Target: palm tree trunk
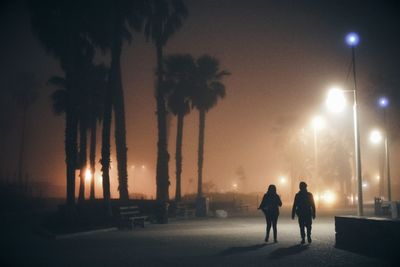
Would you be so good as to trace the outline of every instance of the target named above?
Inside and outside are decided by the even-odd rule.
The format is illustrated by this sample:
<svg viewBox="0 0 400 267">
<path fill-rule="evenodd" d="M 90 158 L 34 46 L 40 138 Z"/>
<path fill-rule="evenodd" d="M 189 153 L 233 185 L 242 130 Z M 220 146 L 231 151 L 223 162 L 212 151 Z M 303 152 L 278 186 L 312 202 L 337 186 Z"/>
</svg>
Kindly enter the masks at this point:
<svg viewBox="0 0 400 267">
<path fill-rule="evenodd" d="M 176 149 L 176 157 L 175 155 L 176 163 L 176 188 L 175 201 L 180 201 L 181 199 L 181 182 L 182 162 L 182 147 L 183 135 L 184 115 L 182 114 L 178 114 L 177 117 L 177 128 Z"/>
<path fill-rule="evenodd" d="M 116 153 L 118 169 L 119 188 L 120 200 L 129 200 L 128 185 L 127 160 L 126 132 L 125 117 L 124 102 L 124 98 L 121 79 L 121 71 L 119 62 L 119 58 L 121 53 L 121 46 L 116 54 L 118 54 L 118 64 L 114 67 L 116 68 L 115 73 L 116 76 L 114 82 L 114 98 L 113 96 L 114 103 L 115 131 Z"/>
<path fill-rule="evenodd" d="M 96 146 L 96 142 L 97 132 L 96 134 L 97 128 L 97 122 L 95 118 L 92 123 L 91 131 L 90 144 L 90 167 L 92 178 L 91 176 L 90 187 L 90 199 L 93 200 L 95 199 L 95 170 Z"/>
<path fill-rule="evenodd" d="M 157 185 L 157 199 L 159 207 L 159 213 L 157 217 L 159 223 L 168 223 L 167 210 L 166 206 L 169 199 L 169 174 L 168 170 L 169 154 L 167 148 L 167 134 L 166 115 L 167 113 L 165 103 L 164 95 L 162 91 L 163 71 L 162 65 L 163 59 L 163 53 L 161 45 L 156 45 L 157 55 L 157 83 L 156 94 L 158 134 L 157 155 L 156 181 Z"/>
<path fill-rule="evenodd" d="M 198 152 L 198 198 L 202 197 L 203 192 L 202 191 L 202 183 L 203 165 L 204 145 L 204 141 L 205 135 L 204 137 L 205 127 L 205 110 L 199 110 L 199 131 Z"/>
<path fill-rule="evenodd" d="M 69 87 L 67 98 L 66 116 L 65 139 L 66 165 L 67 187 L 67 206 L 72 210 L 75 206 L 75 173 L 77 157 L 77 116 L 72 106 L 73 100 L 72 92 L 71 92 L 73 88 Z"/>
<path fill-rule="evenodd" d="M 23 107 L 22 122 L 22 129 L 21 134 L 20 149 L 19 153 L 18 170 L 18 184 L 19 182 L 21 186 L 22 184 L 23 174 L 23 170 L 25 143 L 26 122 L 27 112 L 27 108 L 25 107 Z"/>
<path fill-rule="evenodd" d="M 80 153 L 79 157 L 80 175 L 80 181 L 79 192 L 78 203 L 82 203 L 85 199 L 85 173 L 87 161 L 87 137 L 86 124 L 85 119 L 87 118 L 81 118 L 80 123 Z M 81 115 L 81 117 L 83 117 L 86 115 Z"/>
<path fill-rule="evenodd" d="M 102 140 L 101 156 L 102 172 L 103 195 L 106 214 L 111 215 L 110 190 L 110 177 L 109 173 L 110 167 L 110 137 L 112 114 L 112 109 L 111 88 L 109 84 L 106 90 L 103 119 Z"/>
<path fill-rule="evenodd" d="M 113 93 L 113 102 L 115 122 L 115 136 L 118 176 L 119 186 L 118 188 L 121 200 L 129 200 L 128 185 L 127 160 L 126 131 L 125 119 L 124 98 L 121 77 L 121 72 L 120 61 L 122 46 L 122 28 L 124 24 L 123 14 L 120 14 L 121 8 L 116 0 L 114 4 L 114 37 L 111 54 L 110 80 Z"/>
</svg>

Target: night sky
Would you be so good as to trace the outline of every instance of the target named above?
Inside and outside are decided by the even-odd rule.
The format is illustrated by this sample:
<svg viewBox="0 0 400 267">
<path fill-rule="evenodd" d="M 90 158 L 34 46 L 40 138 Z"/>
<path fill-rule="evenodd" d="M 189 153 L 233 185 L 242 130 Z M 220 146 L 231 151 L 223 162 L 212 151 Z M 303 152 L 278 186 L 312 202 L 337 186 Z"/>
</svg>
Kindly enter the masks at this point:
<svg viewBox="0 0 400 267">
<path fill-rule="evenodd" d="M 361 37 L 361 43 L 357 49 L 357 71 L 360 94 L 361 120 L 361 131 L 365 132 L 378 121 L 374 104 L 369 96 L 381 92 L 391 92 L 400 85 L 399 73 L 400 69 L 400 27 L 399 6 L 393 1 L 265 1 L 194 0 L 186 1 L 189 11 L 189 15 L 182 28 L 168 43 L 165 50 L 166 54 L 189 53 L 197 57 L 206 54 L 217 57 L 224 68 L 232 73 L 226 80 L 227 96 L 207 114 L 206 125 L 204 179 L 215 183 L 220 190 L 231 189 L 232 183 L 237 182 L 238 169 L 244 170 L 247 180 L 241 189 L 245 191 L 262 191 L 280 175 L 287 175 L 287 167 L 283 159 L 281 145 L 274 129 L 281 119 L 289 119 L 297 123 L 292 127 L 307 128 L 311 116 L 316 112 L 321 111 L 325 95 L 330 85 L 337 84 L 351 88 L 352 81 L 348 74 L 351 52 L 344 42 L 345 34 L 350 31 L 357 31 Z M 54 74 L 62 75 L 58 62 L 46 52 L 31 33 L 29 13 L 23 2 L 17 1 L 1 5 L 0 22 L 0 76 L 1 104 L 2 136 L 2 172 L 15 173 L 20 129 L 20 115 L 5 92 L 10 89 L 10 83 L 18 72 L 33 72 L 42 84 L 39 98 L 29 111 L 29 133 L 25 168 L 33 180 L 65 185 L 64 143 L 64 120 L 52 113 L 49 95 L 55 89 L 45 84 L 47 79 Z M 155 186 L 156 141 L 156 126 L 154 90 L 155 49 L 150 43 L 146 43 L 142 34 L 136 34 L 131 44 L 124 47 L 122 58 L 122 76 L 125 95 L 129 175 L 129 186 L 132 192 L 143 192 L 154 196 Z M 185 120 L 183 152 L 183 193 L 196 191 L 197 165 L 198 112 L 194 109 Z M 362 146 L 364 172 L 374 172 L 377 168 L 376 158 L 372 149 L 363 141 Z M 170 181 L 174 185 L 174 160 L 176 123 L 174 117 L 171 121 L 169 136 L 170 168 Z M 112 196 L 117 196 L 115 159 L 112 171 Z M 392 175 L 395 183 L 400 170 L 393 163 Z M 396 162 L 397 143 L 393 143 L 392 161 Z M 99 56 L 97 60 L 107 62 L 107 56 Z M 392 99 L 393 104 L 400 103 L 400 99 Z M 347 132 L 351 136 L 351 123 Z M 171 196 L 175 190 L 171 185 Z"/>
</svg>

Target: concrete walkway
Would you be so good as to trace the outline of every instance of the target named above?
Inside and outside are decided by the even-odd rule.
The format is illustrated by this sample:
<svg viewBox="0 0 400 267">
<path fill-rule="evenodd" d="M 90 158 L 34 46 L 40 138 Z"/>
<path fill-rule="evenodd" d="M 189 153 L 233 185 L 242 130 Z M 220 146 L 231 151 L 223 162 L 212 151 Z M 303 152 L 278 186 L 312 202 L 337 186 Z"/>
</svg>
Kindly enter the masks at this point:
<svg viewBox="0 0 400 267">
<path fill-rule="evenodd" d="M 117 231 L 78 236 L 60 240 L 49 240 L 38 236 L 32 233 L 27 229 L 21 229 L 16 232 L 2 230 L 2 247 L 1 260 L 8 264 L 30 266 L 325 266 L 391 266 L 387 262 L 334 248 L 334 222 L 332 217 L 318 218 L 313 225 L 313 243 L 309 245 L 299 245 L 300 240 L 297 222 L 281 215 L 278 224 L 278 244 L 264 242 L 265 224 L 263 216 L 220 219 L 200 219 L 173 221 L 166 225 L 147 225 L 144 229 L 138 228 L 134 231 Z"/>
</svg>

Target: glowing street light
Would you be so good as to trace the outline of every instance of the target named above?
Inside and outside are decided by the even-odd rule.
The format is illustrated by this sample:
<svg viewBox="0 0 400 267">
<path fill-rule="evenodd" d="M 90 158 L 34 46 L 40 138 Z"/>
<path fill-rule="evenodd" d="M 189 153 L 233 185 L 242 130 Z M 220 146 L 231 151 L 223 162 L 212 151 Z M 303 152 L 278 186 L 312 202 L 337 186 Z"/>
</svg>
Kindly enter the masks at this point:
<svg viewBox="0 0 400 267">
<path fill-rule="evenodd" d="M 324 119 L 320 116 L 316 116 L 312 119 L 311 123 L 314 130 L 320 130 L 324 128 L 325 127 L 325 123 Z"/>
<path fill-rule="evenodd" d="M 383 138 L 382 133 L 378 130 L 374 129 L 376 130 L 373 130 L 370 134 L 370 141 L 375 144 L 380 144 L 378 143 L 382 142 Z"/>
<path fill-rule="evenodd" d="M 345 40 L 348 45 L 352 47 L 354 47 L 358 45 L 360 41 L 360 38 L 358 34 L 354 32 L 351 32 L 346 35 Z"/>
<path fill-rule="evenodd" d="M 382 108 L 386 108 L 387 106 L 388 108 L 389 102 L 388 98 L 384 97 L 380 97 L 378 100 L 378 105 Z"/>
<path fill-rule="evenodd" d="M 232 186 L 233 190 L 236 191 L 238 190 L 238 184 L 237 183 L 233 183 Z"/>
<path fill-rule="evenodd" d="M 282 185 L 285 185 L 287 182 L 287 180 L 285 176 L 281 176 L 279 179 L 279 183 Z"/>
<path fill-rule="evenodd" d="M 336 113 L 342 112 L 344 110 L 346 103 L 346 99 L 344 95 L 345 90 L 342 89 L 338 87 L 332 87 L 328 92 L 328 94 L 326 100 L 326 105 L 331 112 Z"/>
</svg>

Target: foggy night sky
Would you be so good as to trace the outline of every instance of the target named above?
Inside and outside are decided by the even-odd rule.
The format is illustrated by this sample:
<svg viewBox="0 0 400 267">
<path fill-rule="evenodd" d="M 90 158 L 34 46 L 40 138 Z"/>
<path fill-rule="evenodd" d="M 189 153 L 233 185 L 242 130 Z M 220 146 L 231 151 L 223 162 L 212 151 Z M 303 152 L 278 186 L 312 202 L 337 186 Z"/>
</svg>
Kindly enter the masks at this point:
<svg viewBox="0 0 400 267">
<path fill-rule="evenodd" d="M 305 129 L 312 115 L 320 110 L 328 87 L 334 83 L 350 87 L 351 81 L 347 76 L 350 59 L 350 50 L 344 43 L 344 35 L 350 31 L 357 31 L 361 37 L 361 43 L 357 49 L 357 70 L 360 92 L 371 85 L 372 78 L 391 79 L 400 72 L 400 27 L 399 6 L 393 1 L 266 1 L 192 0 L 186 1 L 189 11 L 189 15 L 183 26 L 166 45 L 165 54 L 189 53 L 197 57 L 206 53 L 219 58 L 223 68 L 233 73 L 225 81 L 228 96 L 207 114 L 206 121 L 204 181 L 213 180 L 219 189 L 228 189 L 237 179 L 236 170 L 242 166 L 247 178 L 246 191 L 262 191 L 281 174 L 288 174 L 275 133 L 272 130 L 281 117 L 295 117 Z M 11 78 L 19 71 L 34 72 L 43 85 L 38 100 L 30 110 L 29 135 L 25 168 L 33 179 L 65 186 L 64 139 L 64 119 L 52 113 L 49 95 L 55 89 L 45 85 L 50 76 L 62 73 L 57 62 L 31 34 L 29 13 L 22 2 L 2 5 L 0 13 L 0 71 L 0 89 L 3 95 Z M 128 166 L 146 165 L 146 174 L 129 168 L 129 187 L 135 192 L 143 191 L 154 195 L 155 185 L 156 141 L 156 126 L 154 89 L 155 50 L 151 43 L 146 43 L 141 33 L 135 35 L 131 44 L 125 45 L 121 60 L 126 110 Z M 192 192 L 196 191 L 197 166 L 198 112 L 194 110 L 185 119 L 183 146 L 183 192 Z M 13 118 L 14 123 L 5 133 L 5 137 L 1 142 L 5 147 L 2 153 L 9 156 L 2 164 L 4 172 L 15 172 L 19 139 L 19 115 L 4 96 L 1 112 Z M 169 137 L 171 196 L 174 196 L 176 121 L 172 119 Z M 361 131 L 367 131 L 376 120 L 371 103 L 361 102 Z M 365 155 L 369 150 L 363 142 L 363 161 L 375 158 Z M 117 178 L 114 173 L 111 180 L 114 197 Z M 393 163 L 392 176 L 396 181 L 399 171 Z M 397 160 L 393 150 L 391 159 Z M 369 167 L 373 169 L 373 164 L 363 164 Z M 141 182 L 133 182 L 136 176 Z M 194 181 L 189 188 L 190 177 Z M 400 84 L 399 77 L 394 84 Z M 97 155 L 101 156 L 99 145 Z"/>
</svg>

